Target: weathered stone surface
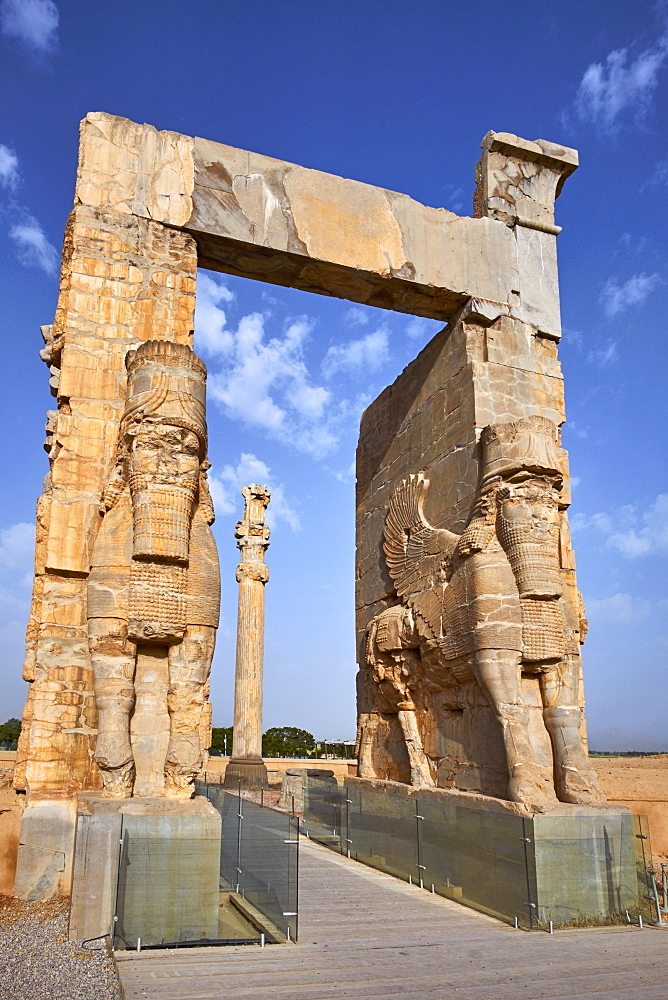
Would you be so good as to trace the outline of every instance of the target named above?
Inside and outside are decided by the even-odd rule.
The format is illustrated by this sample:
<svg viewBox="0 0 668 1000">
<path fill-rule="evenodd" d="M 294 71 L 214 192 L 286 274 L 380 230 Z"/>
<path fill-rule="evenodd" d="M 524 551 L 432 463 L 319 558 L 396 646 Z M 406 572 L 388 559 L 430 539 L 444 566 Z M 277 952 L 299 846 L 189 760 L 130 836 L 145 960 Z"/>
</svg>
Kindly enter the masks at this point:
<svg viewBox="0 0 668 1000">
<path fill-rule="evenodd" d="M 19 843 L 19 834 L 21 818 L 25 804 L 25 795 L 17 792 L 9 786 L 11 782 L 11 772 L 3 767 L 0 773 L 0 895 L 13 895 Z"/>
<path fill-rule="evenodd" d="M 173 132 L 161 132 L 148 125 L 141 125 L 103 113 L 89 113 L 82 123 L 76 201 L 97 209 L 121 212 L 176 226 L 182 226 L 191 213 L 193 182 L 193 139 Z"/>
<path fill-rule="evenodd" d="M 559 426 L 563 420 L 563 388 L 554 346 L 537 330 L 502 314 L 490 322 L 477 305 L 435 338 L 363 417 L 358 454 L 358 625 L 360 641 L 359 712 L 360 775 L 408 781 L 419 786 L 455 787 L 513 799 L 532 811 L 552 808 L 556 802 L 600 802 L 596 778 L 584 750 L 579 648 L 584 629 L 565 512 L 568 503 L 566 454 L 559 446 Z"/>
<path fill-rule="evenodd" d="M 38 506 L 34 593 L 27 633 L 24 675 L 30 684 L 15 780 L 28 793 L 100 788 L 103 772 L 107 794 L 145 793 L 188 796 L 209 737 L 208 677 L 218 613 L 217 558 L 209 528 L 213 512 L 206 486 L 203 371 L 191 351 L 197 265 L 447 321 L 450 325 L 366 414 L 359 457 L 359 630 L 389 603 L 396 603 L 393 581 L 380 547 L 388 508 L 399 482 L 421 472 L 430 482 L 428 524 L 461 535 L 480 496 L 481 430 L 535 418 L 562 424 L 563 394 L 555 343 L 560 334 L 553 200 L 578 161 L 573 150 L 492 132 L 483 141 L 473 219 L 419 204 L 407 196 L 219 144 L 96 113 L 82 123 L 76 197 L 65 235 L 60 293 L 54 324 L 42 328 L 50 386 L 59 406 L 48 414 L 46 446 L 51 467 Z M 495 791 L 506 788 L 492 703 L 471 681 L 458 683 L 458 702 L 439 690 L 433 708 L 449 721 L 436 747 L 429 745 L 406 699 L 375 716 L 378 739 L 389 750 L 388 772 L 410 773 L 408 749 L 438 759 L 439 781 Z M 240 659 L 250 666 L 236 726 L 240 754 L 259 754 L 260 626 L 263 581 L 242 558 L 240 585 Z M 548 770 L 550 751 L 537 674 L 517 680 L 537 766 Z M 560 513 L 561 618 L 573 632 L 577 593 L 566 523 Z M 517 569 L 498 537 L 493 554 L 481 549 L 479 561 L 492 571 L 506 559 L 503 620 L 511 617 Z M 393 666 L 384 689 L 406 686 Z M 559 487 L 559 511 L 569 503 L 566 485 Z M 487 747 L 474 759 L 461 745 Z M 557 472 L 567 481 L 564 457 Z M 417 659 L 421 648 L 405 647 Z"/>
<path fill-rule="evenodd" d="M 408 196 L 203 139 L 193 139 L 96 112 L 82 122 L 77 205 L 157 221 L 189 231 L 197 240 L 201 266 L 420 315 L 449 320 L 470 295 L 507 304 L 514 317 L 536 322 L 549 335 L 559 337 L 553 214 L 553 204 L 564 178 L 578 166 L 575 151 L 539 140 L 531 143 L 505 133 L 491 133 L 484 139 L 476 199 L 476 218 L 459 217 L 446 210 L 421 205 Z M 525 237 L 526 227 L 534 229 L 535 238 Z"/>
<path fill-rule="evenodd" d="M 18 788 L 64 790 L 73 782 L 83 788 L 99 788 L 100 776 L 93 758 L 96 722 L 92 669 L 87 637 L 87 579 L 101 522 L 101 494 L 115 464 L 119 428 L 127 391 L 126 355 L 130 349 L 153 337 L 190 345 L 194 322 L 196 247 L 190 236 L 146 220 L 111 210 L 103 212 L 79 205 L 72 213 L 65 234 L 60 294 L 54 326 L 48 330 L 44 359 L 57 374 L 58 410 L 50 412 L 48 430 L 49 475 L 37 510 L 36 574 L 27 637 L 24 676 L 31 683 L 15 780 Z M 103 191 L 102 178 L 94 183 Z"/>
<path fill-rule="evenodd" d="M 269 541 L 270 532 L 265 523 L 265 513 L 270 500 L 270 494 L 266 487 L 252 484 L 241 491 L 245 501 L 244 517 L 234 529 L 242 559 L 237 568 L 236 575 L 239 586 L 234 710 L 234 729 L 232 757 L 226 770 L 225 782 L 229 787 L 263 785 L 267 780 L 266 768 L 262 760 L 262 722 L 264 635 L 264 588 L 269 578 L 269 570 L 264 560 Z"/>
<path fill-rule="evenodd" d="M 60 797 L 41 797 L 37 794 L 31 797 L 22 816 L 14 892 L 21 899 L 46 899 L 70 892 L 77 806 L 76 795 L 62 793 Z"/>
<path fill-rule="evenodd" d="M 101 769 L 107 796 L 124 798 L 132 794 L 189 797 L 203 760 L 200 733 L 219 609 L 219 575 L 215 543 L 209 527 L 214 515 L 206 481 L 205 367 L 186 344 L 149 340 L 127 355 L 128 392 L 119 432 L 116 464 L 102 493 L 103 521 L 93 553 L 87 596 L 88 639 L 94 673 L 98 724 L 95 758 Z"/>
</svg>

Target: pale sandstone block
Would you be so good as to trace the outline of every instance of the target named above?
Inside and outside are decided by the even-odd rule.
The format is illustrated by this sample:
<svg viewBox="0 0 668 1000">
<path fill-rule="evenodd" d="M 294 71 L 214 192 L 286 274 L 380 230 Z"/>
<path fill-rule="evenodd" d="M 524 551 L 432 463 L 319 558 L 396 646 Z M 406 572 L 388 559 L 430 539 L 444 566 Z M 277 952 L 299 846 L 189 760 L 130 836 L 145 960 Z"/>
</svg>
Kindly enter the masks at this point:
<svg viewBox="0 0 668 1000">
<path fill-rule="evenodd" d="M 183 225 L 191 213 L 194 178 L 193 139 L 171 132 L 159 132 L 150 125 L 140 125 L 102 113 L 90 113 L 81 123 L 80 153 L 76 193 L 77 201 L 95 208 L 113 210 L 177 226 Z"/>
<path fill-rule="evenodd" d="M 100 519 L 99 498 L 82 498 L 78 496 L 52 498 L 48 545 L 45 563 L 48 570 L 53 572 L 62 571 L 87 574 L 90 568 L 92 549 Z"/>
</svg>

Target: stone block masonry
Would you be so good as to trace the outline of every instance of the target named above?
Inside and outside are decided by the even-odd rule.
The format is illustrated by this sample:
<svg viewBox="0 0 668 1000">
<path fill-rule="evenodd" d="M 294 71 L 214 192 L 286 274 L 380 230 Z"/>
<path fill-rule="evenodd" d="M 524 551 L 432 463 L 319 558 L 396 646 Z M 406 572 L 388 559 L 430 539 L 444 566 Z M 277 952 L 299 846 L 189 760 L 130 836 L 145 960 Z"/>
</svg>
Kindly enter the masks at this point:
<svg viewBox="0 0 668 1000">
<path fill-rule="evenodd" d="M 214 515 L 206 487 L 206 432 L 202 404 L 204 375 L 192 353 L 196 268 L 200 266 L 444 321 L 448 326 L 366 414 L 359 455 L 358 593 L 360 635 L 382 608 L 406 604 L 381 546 L 396 489 L 408 476 L 430 477 L 425 511 L 431 527 L 454 534 L 468 530 L 473 507 L 492 500 L 479 492 L 495 450 L 516 464 L 495 494 L 496 546 L 503 548 L 503 525 L 512 511 L 521 510 L 551 538 L 560 530 L 559 594 L 511 590 L 523 559 L 518 549 L 506 555 L 504 595 L 515 636 L 551 622 L 554 649 L 567 642 L 569 705 L 552 704 L 537 670 L 519 687 L 490 694 L 496 654 L 488 662 L 486 680 L 454 686 L 480 709 L 468 714 L 468 704 L 445 704 L 439 680 L 423 711 L 469 720 L 432 746 L 409 686 L 396 697 L 396 663 L 391 648 L 375 651 L 395 664 L 384 679 L 364 655 L 361 669 L 380 699 L 361 715 L 375 716 L 393 768 L 405 776 L 408 747 L 415 774 L 441 782 L 463 775 L 454 746 L 477 743 L 477 722 L 489 713 L 490 733 L 479 761 L 467 750 L 468 782 L 488 774 L 491 794 L 513 794 L 534 806 L 541 795 L 504 788 L 503 721 L 522 713 L 521 735 L 537 755 L 531 786 L 545 791 L 548 756 L 557 738 L 569 745 L 568 767 L 575 766 L 579 788 L 559 793 L 576 797 L 587 793 L 578 751 L 581 693 L 575 644 L 580 631 L 564 512 L 568 502 L 566 461 L 557 438 L 563 420 L 562 384 L 555 349 L 560 335 L 554 202 L 565 179 L 577 166 L 577 153 L 544 141 L 488 132 L 479 165 L 473 218 L 422 205 L 410 197 L 211 141 L 159 130 L 99 112 L 82 121 L 75 204 L 65 232 L 61 284 L 54 324 L 43 328 L 44 352 L 57 408 L 48 415 L 46 447 L 50 466 L 43 495 L 38 499 L 35 583 L 26 643 L 25 677 L 30 684 L 14 785 L 29 794 L 24 824 L 31 825 L 32 807 L 51 796 L 64 816 L 80 790 L 187 797 L 207 746 L 210 714 L 207 682 L 217 620 L 217 558 L 207 528 Z M 468 569 L 451 567 L 461 593 L 479 593 L 490 557 L 483 548 Z M 73 826 L 61 842 L 65 861 L 48 890 L 67 890 Z M 449 642 L 469 645 L 471 621 L 451 631 Z M 536 652 L 530 642 L 516 639 L 512 655 Z M 527 471 L 549 481 L 522 485 L 515 478 Z M 425 650 L 408 646 L 414 668 Z M 445 641 L 445 634 L 422 636 L 423 643 Z M 417 494 L 403 498 L 416 511 Z"/>
</svg>

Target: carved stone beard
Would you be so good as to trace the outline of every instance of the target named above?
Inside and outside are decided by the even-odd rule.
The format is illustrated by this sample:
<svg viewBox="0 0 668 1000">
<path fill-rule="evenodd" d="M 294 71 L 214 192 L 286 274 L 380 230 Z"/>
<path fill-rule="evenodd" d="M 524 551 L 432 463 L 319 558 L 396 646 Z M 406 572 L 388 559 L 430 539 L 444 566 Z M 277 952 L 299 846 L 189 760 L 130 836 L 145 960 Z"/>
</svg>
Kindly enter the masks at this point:
<svg viewBox="0 0 668 1000">
<path fill-rule="evenodd" d="M 522 614 L 523 658 L 524 663 L 537 664 L 560 660 L 565 653 L 564 623 L 559 602 L 562 592 L 559 553 L 559 493 L 550 479 L 532 479 L 520 482 L 506 481 L 497 491 L 498 536 L 510 563 L 519 592 Z"/>
<path fill-rule="evenodd" d="M 130 477 L 130 487 L 133 509 L 133 560 L 164 561 L 187 566 L 189 555 L 190 531 L 197 494 L 197 481 L 188 480 L 179 484 L 165 484 L 153 481 L 145 473 L 132 473 Z"/>
<path fill-rule="evenodd" d="M 536 480 L 518 484 L 506 481 L 497 491 L 498 531 L 500 540 L 510 562 L 521 598 L 554 599 L 562 594 L 559 560 L 559 522 L 558 493 L 548 481 L 538 483 Z"/>
<path fill-rule="evenodd" d="M 191 430 L 155 420 L 144 420 L 136 429 L 129 457 L 129 476 L 133 510 L 133 548 L 129 600 L 129 638 L 141 641 L 177 641 L 183 637 L 187 623 L 186 595 L 191 525 L 197 500 L 200 469 L 198 438 Z"/>
</svg>

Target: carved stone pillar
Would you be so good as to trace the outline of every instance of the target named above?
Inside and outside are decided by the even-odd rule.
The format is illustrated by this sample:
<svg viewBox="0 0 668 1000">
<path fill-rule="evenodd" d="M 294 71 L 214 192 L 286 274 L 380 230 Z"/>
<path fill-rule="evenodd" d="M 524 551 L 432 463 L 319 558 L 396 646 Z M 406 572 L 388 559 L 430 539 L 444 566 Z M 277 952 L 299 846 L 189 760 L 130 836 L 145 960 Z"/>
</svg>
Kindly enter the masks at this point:
<svg viewBox="0 0 668 1000">
<path fill-rule="evenodd" d="M 232 756 L 226 771 L 225 785 L 229 787 L 256 787 L 267 783 L 267 772 L 262 757 L 262 699 L 264 644 L 264 587 L 269 578 L 269 571 L 264 561 L 265 552 L 269 544 L 269 530 L 264 521 L 265 511 L 270 499 L 270 494 L 266 487 L 252 484 L 241 491 L 246 503 L 243 519 L 236 526 L 235 533 L 242 558 L 236 572 L 239 590 L 234 715 L 234 730 Z"/>
</svg>

